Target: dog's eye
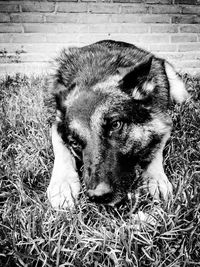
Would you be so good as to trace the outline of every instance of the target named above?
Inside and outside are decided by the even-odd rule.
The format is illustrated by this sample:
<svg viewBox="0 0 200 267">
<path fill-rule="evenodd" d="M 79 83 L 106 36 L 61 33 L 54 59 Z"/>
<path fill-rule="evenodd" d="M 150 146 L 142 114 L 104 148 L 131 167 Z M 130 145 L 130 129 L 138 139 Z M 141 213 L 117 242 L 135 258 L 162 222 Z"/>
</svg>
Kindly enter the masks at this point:
<svg viewBox="0 0 200 267">
<path fill-rule="evenodd" d="M 112 122 L 111 127 L 111 131 L 119 130 L 122 126 L 123 125 L 122 121 L 118 120 L 116 120 Z"/>
<path fill-rule="evenodd" d="M 74 140 L 71 140 L 69 143 L 70 146 L 74 149 L 75 149 L 75 150 L 80 148 L 80 146 L 78 142 Z"/>
<path fill-rule="evenodd" d="M 69 140 L 69 144 L 71 153 L 77 158 L 80 160 L 81 160 L 82 156 L 82 148 L 80 144 L 76 140 L 72 139 L 73 140 Z"/>
</svg>

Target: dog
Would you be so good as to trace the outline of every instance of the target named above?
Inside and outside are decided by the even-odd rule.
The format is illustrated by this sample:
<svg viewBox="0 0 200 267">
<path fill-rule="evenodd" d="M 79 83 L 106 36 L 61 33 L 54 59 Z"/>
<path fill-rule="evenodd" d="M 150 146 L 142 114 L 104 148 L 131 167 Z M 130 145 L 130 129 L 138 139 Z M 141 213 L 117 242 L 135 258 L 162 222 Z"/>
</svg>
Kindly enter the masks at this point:
<svg viewBox="0 0 200 267">
<path fill-rule="evenodd" d="M 131 44 L 109 40 L 104 40 L 93 44 L 79 48 L 74 47 L 63 50 L 57 60 L 57 66 L 52 83 L 57 112 L 55 122 L 52 127 L 52 143 L 55 157 L 51 180 L 47 190 L 48 199 L 54 208 L 62 208 L 73 207 L 77 200 L 81 189 L 80 172 L 85 185 L 87 194 L 90 200 L 99 203 L 114 205 L 122 200 L 135 182 L 136 176 L 136 167 L 139 166 L 142 170 L 140 179 L 154 199 L 168 201 L 172 196 L 172 186 L 164 172 L 163 165 L 163 150 L 172 130 L 172 122 L 169 112 L 170 102 L 181 103 L 187 99 L 188 95 L 183 82 L 170 63 L 154 55 Z"/>
</svg>

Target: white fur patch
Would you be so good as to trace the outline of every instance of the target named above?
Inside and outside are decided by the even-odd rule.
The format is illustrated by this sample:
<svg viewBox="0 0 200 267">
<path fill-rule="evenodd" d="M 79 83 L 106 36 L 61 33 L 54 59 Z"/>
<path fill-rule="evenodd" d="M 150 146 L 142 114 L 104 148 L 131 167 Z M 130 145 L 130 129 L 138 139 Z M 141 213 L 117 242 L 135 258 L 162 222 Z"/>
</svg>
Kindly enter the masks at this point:
<svg viewBox="0 0 200 267">
<path fill-rule="evenodd" d="M 156 153 L 153 160 L 151 162 L 145 171 L 142 175 L 142 176 L 147 187 L 150 193 L 154 198 L 154 199 L 159 200 L 161 196 L 165 201 L 168 201 L 172 196 L 172 186 L 164 172 L 163 165 L 163 151 L 165 144 L 168 139 L 171 133 L 167 133 L 164 137 L 161 143 L 161 147 L 160 148 Z"/>
<path fill-rule="evenodd" d="M 129 138 L 126 143 L 126 146 L 123 147 L 122 152 L 125 154 L 129 152 L 127 151 L 130 151 L 132 147 L 134 142 L 140 142 L 142 146 L 142 144 L 144 144 L 146 145 L 151 134 L 151 132 L 149 130 L 142 126 L 137 126 L 135 125 L 130 132 L 129 137 Z"/>
<path fill-rule="evenodd" d="M 180 77 L 177 75 L 173 67 L 167 62 L 165 62 L 165 68 L 167 76 L 169 81 L 170 89 L 170 93 L 171 99 L 180 104 L 187 100 L 189 97 L 189 96 L 188 92 L 187 92 L 184 84 Z"/>
<path fill-rule="evenodd" d="M 98 184 L 96 188 L 92 190 L 88 190 L 88 194 L 92 197 L 93 196 L 101 196 L 110 192 L 111 190 L 110 186 L 106 183 L 104 182 L 100 182 L 102 183 Z"/>
<path fill-rule="evenodd" d="M 91 125 L 94 132 L 96 132 L 96 134 L 100 135 L 101 131 L 102 120 L 103 116 L 109 108 L 109 106 L 105 104 L 106 105 L 101 105 L 96 108 L 94 113 L 92 114 L 91 119 Z"/>
<path fill-rule="evenodd" d="M 146 94 L 151 94 L 153 92 L 154 88 L 154 84 L 151 82 L 148 81 L 144 83 L 142 89 Z M 140 90 L 139 91 L 137 87 L 133 89 L 133 91 L 132 95 L 134 99 L 139 100 L 143 99 L 145 97 Z"/>
<path fill-rule="evenodd" d="M 56 122 L 61 122 L 61 111 L 57 110 L 56 111 Z"/>
<path fill-rule="evenodd" d="M 144 90 L 149 93 L 153 92 L 155 86 L 154 85 L 152 82 L 145 82 L 145 83 L 143 87 Z"/>
<path fill-rule="evenodd" d="M 154 131 L 159 134 L 164 134 L 170 132 L 172 126 L 172 122 L 170 117 L 166 117 L 164 118 L 156 117 L 159 115 L 155 116 L 154 116 L 153 120 L 146 124 L 148 125 L 144 126 L 145 127 L 151 131 Z"/>
<path fill-rule="evenodd" d="M 118 75 L 114 75 L 116 76 L 111 76 L 106 80 L 102 82 L 98 83 L 92 88 L 94 92 L 99 92 L 97 91 L 104 93 L 109 93 L 110 95 L 114 95 L 116 94 L 116 90 L 119 92 L 117 93 L 124 93 L 119 89 L 118 91 L 117 88 L 117 86 L 119 81 L 122 77 Z"/>
<path fill-rule="evenodd" d="M 141 93 L 137 88 L 135 88 L 132 93 L 132 97 L 137 100 L 140 100 L 144 98 L 144 97 Z"/>
<path fill-rule="evenodd" d="M 64 144 L 60 136 L 57 131 L 57 125 L 52 125 L 52 140 L 54 153 L 55 157 L 52 175 L 47 191 L 48 198 L 51 204 L 55 208 L 61 208 L 72 207 L 74 206 L 74 202 L 77 198 L 80 190 L 80 183 L 78 175 L 75 169 L 75 161 L 67 147 Z"/>
<path fill-rule="evenodd" d="M 75 119 L 71 121 L 69 126 L 70 126 L 71 129 L 76 130 L 74 131 L 78 133 L 78 135 L 80 135 L 82 137 L 87 139 L 88 141 L 90 138 L 90 132 L 88 128 L 81 123 L 81 121 L 77 120 L 76 121 Z"/>
<path fill-rule="evenodd" d="M 139 126 L 135 125 L 130 132 L 128 141 L 127 142 L 123 149 L 123 153 L 127 153 L 132 148 L 133 142 L 140 142 L 141 144 L 141 146 L 146 146 L 152 134 L 152 132 L 154 132 L 158 134 L 165 134 L 170 133 L 172 124 L 170 117 L 168 118 L 167 116 L 166 118 L 158 117 L 155 116 L 152 120 L 145 125 L 141 125 Z"/>
</svg>

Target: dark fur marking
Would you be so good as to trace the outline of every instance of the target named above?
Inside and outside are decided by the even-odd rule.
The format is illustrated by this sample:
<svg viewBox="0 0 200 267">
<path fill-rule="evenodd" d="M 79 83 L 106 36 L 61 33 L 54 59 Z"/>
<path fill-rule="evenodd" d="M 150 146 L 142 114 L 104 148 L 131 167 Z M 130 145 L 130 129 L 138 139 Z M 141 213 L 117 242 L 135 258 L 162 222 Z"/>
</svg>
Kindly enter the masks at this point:
<svg viewBox="0 0 200 267">
<path fill-rule="evenodd" d="M 141 93 L 142 94 L 146 93 L 142 90 L 142 86 L 144 83 L 148 78 L 150 72 L 152 61 L 152 57 L 146 60 L 148 61 L 143 62 L 135 67 L 134 69 L 129 71 L 123 78 L 119 83 L 119 85 L 120 89 L 128 94 L 132 94 L 134 88 L 137 86 Z"/>
<path fill-rule="evenodd" d="M 84 91 L 86 92 L 83 91 L 79 96 L 68 109 L 68 113 L 70 114 L 71 119 L 75 118 L 79 120 L 83 123 L 89 128 L 90 128 L 90 119 L 92 115 L 98 106 L 104 102 L 105 102 L 105 95 L 99 92 L 93 93 L 95 92 L 89 91 L 90 92 Z"/>
</svg>

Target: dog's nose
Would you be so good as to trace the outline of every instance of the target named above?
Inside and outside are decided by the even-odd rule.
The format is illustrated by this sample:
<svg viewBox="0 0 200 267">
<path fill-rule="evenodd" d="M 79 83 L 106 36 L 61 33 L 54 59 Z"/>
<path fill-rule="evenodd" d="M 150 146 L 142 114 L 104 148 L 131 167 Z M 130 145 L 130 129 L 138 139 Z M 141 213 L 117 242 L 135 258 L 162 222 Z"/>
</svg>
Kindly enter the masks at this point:
<svg viewBox="0 0 200 267">
<path fill-rule="evenodd" d="M 110 202 L 112 197 L 112 190 L 109 184 L 105 183 L 106 182 L 101 182 L 93 189 L 89 189 L 87 192 L 88 195 L 90 200 L 92 201 L 104 203 Z"/>
</svg>

